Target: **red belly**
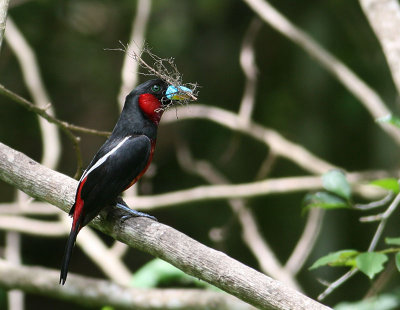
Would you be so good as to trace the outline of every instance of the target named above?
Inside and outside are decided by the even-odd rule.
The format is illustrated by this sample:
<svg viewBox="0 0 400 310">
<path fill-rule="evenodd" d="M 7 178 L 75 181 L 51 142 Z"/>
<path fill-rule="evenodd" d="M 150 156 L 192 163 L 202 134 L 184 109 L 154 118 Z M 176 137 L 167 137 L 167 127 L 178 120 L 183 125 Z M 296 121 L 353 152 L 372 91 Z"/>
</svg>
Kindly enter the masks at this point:
<svg viewBox="0 0 400 310">
<path fill-rule="evenodd" d="M 156 141 L 151 141 L 151 148 L 149 158 L 147 163 L 144 169 L 139 173 L 137 177 L 133 179 L 129 185 L 124 189 L 124 191 L 126 190 L 137 182 L 144 174 L 147 170 L 150 165 L 150 164 L 152 160 L 155 148 Z"/>
</svg>

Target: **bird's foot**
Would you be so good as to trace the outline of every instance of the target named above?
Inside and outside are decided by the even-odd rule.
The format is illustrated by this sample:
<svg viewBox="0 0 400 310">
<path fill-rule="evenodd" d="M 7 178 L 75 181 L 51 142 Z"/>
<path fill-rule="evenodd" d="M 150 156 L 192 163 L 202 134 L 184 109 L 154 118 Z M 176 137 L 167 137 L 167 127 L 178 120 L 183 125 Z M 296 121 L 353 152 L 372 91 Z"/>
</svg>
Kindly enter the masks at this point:
<svg viewBox="0 0 400 310">
<path fill-rule="evenodd" d="M 138 211 L 130 208 L 127 206 L 120 203 L 117 203 L 116 206 L 121 209 L 129 213 L 129 215 L 123 215 L 121 219 L 123 222 L 132 217 L 144 217 L 157 221 L 157 220 L 155 217 L 143 212 Z"/>
</svg>

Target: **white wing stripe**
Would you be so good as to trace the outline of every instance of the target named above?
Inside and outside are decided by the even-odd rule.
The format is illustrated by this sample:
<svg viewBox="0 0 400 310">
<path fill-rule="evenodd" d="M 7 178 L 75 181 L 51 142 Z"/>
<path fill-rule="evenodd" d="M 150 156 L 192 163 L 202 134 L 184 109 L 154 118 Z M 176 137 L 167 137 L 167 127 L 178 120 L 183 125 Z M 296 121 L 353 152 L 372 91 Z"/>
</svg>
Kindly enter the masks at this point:
<svg viewBox="0 0 400 310">
<path fill-rule="evenodd" d="M 132 136 L 127 136 L 115 147 L 98 160 L 89 170 L 84 172 L 80 180 L 81 181 L 95 169 L 105 162 L 109 156 L 110 156 L 114 153 L 122 146 L 124 142 Z"/>
</svg>

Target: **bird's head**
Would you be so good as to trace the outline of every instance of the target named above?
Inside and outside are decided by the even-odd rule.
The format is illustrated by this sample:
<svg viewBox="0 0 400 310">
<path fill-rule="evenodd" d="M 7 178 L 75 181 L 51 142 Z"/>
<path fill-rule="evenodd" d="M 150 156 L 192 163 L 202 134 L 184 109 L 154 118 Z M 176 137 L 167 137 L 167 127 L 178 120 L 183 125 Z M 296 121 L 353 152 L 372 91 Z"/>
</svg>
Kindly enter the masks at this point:
<svg viewBox="0 0 400 310">
<path fill-rule="evenodd" d="M 145 82 L 139 85 L 133 92 L 138 98 L 138 105 L 141 110 L 147 118 L 157 125 L 158 125 L 164 110 L 168 106 L 170 106 L 173 101 L 177 101 L 190 99 L 192 91 L 184 86 L 174 86 L 167 83 L 161 79 L 153 79 Z"/>
</svg>

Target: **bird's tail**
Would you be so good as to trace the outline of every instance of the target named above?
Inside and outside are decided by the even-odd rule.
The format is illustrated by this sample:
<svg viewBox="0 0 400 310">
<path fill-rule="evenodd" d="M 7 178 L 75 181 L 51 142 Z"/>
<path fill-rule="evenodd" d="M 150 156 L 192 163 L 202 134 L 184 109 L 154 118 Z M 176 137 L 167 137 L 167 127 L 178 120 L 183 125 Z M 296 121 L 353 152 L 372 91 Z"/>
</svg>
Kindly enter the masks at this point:
<svg viewBox="0 0 400 310">
<path fill-rule="evenodd" d="M 72 225 L 71 231 L 67 242 L 62 263 L 60 275 L 60 284 L 64 285 L 66 281 L 67 277 L 69 264 L 72 253 L 78 233 L 80 229 L 80 225 L 81 219 L 78 219 L 77 223 L 74 225 Z"/>
</svg>

